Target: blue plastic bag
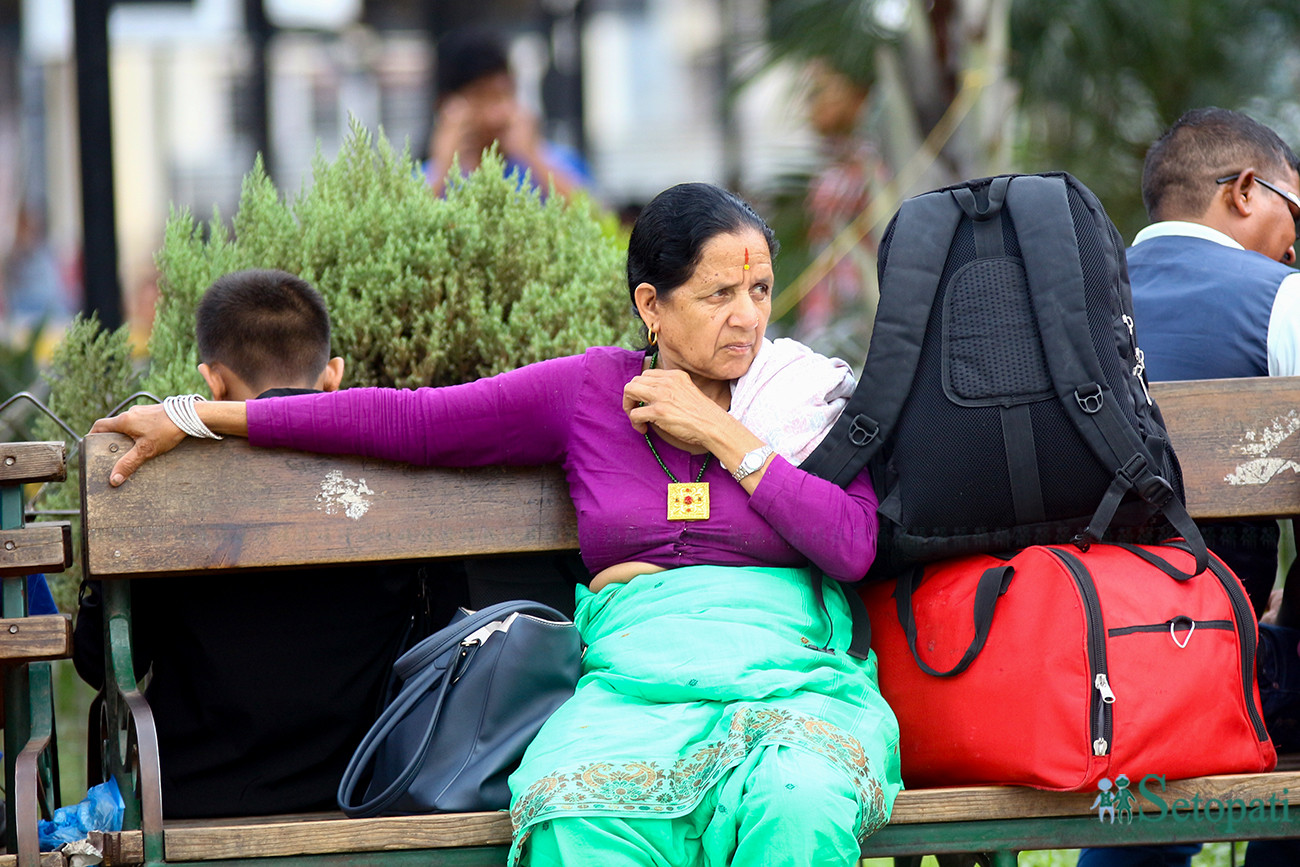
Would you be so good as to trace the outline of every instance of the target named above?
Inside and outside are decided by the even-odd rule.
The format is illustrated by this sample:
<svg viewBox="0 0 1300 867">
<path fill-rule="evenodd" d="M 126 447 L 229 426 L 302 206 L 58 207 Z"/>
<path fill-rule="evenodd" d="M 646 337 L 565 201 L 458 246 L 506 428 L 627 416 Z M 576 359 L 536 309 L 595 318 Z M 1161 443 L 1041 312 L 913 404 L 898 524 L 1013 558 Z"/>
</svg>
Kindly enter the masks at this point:
<svg viewBox="0 0 1300 867">
<path fill-rule="evenodd" d="M 107 782 L 95 786 L 89 789 L 86 796 L 80 803 L 58 808 L 51 819 L 38 821 L 38 837 L 41 851 L 52 851 L 67 843 L 85 839 L 90 831 L 119 831 L 122 827 L 125 805 L 115 780 L 110 778 Z"/>
</svg>

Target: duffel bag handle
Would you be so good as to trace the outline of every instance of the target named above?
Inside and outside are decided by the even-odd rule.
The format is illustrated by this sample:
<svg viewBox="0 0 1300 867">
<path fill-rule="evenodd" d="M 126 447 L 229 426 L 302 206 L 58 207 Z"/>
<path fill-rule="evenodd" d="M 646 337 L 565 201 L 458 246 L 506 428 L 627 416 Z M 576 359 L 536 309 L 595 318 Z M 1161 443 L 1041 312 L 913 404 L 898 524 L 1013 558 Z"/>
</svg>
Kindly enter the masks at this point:
<svg viewBox="0 0 1300 867">
<path fill-rule="evenodd" d="M 1187 573 L 1180 570 L 1153 551 L 1127 543 L 1117 543 L 1117 546 L 1136 556 L 1170 577 L 1180 582 L 1185 582 L 1199 575 L 1201 570 L 1194 573 Z M 1189 554 L 1195 558 L 1198 554 L 1193 545 L 1189 542 L 1186 546 L 1171 544 L 1169 546 Z"/>
<path fill-rule="evenodd" d="M 936 670 L 921 659 L 917 650 L 917 626 L 912 604 L 912 594 L 920 584 L 924 574 L 923 568 L 913 569 L 898 580 L 895 592 L 899 621 L 904 631 L 909 648 L 919 668 L 927 674 L 938 677 L 952 677 L 964 672 L 980 653 L 990 633 L 994 611 L 998 600 L 1007 591 L 1015 569 L 1010 565 L 1000 565 L 986 570 L 981 574 L 976 590 L 973 611 L 975 634 L 964 654 L 954 667 L 944 672 Z"/>
</svg>

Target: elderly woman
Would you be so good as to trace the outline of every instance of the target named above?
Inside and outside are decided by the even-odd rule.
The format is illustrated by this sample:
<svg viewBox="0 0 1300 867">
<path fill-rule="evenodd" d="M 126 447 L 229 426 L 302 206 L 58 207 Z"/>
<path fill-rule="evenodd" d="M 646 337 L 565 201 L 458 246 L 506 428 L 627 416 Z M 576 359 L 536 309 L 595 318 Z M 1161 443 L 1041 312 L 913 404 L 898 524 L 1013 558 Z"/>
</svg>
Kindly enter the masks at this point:
<svg viewBox="0 0 1300 867">
<path fill-rule="evenodd" d="M 847 655 L 852 629 L 841 582 L 861 579 L 874 556 L 877 500 L 865 476 L 844 490 L 797 469 L 835 420 L 853 386 L 848 367 L 787 340 L 765 341 L 772 287 L 773 233 L 747 203 L 709 184 L 683 184 L 659 194 L 636 220 L 628 253 L 628 288 L 650 340 L 646 352 L 600 347 L 461 386 L 411 391 L 365 389 L 243 403 L 204 402 L 194 407 L 198 420 L 217 433 L 245 435 L 256 445 L 370 455 L 422 464 L 467 465 L 563 463 L 577 512 L 582 555 L 594 578 L 578 591 L 576 622 L 588 646 L 578 692 L 545 725 L 511 779 L 515 839 L 510 861 L 534 864 L 847 865 L 857 861 L 860 839 L 886 823 L 899 783 L 896 721 L 877 691 L 875 662 Z M 137 442 L 112 470 L 117 485 L 147 458 L 172 447 L 186 435 L 155 406 L 96 423 L 95 430 L 125 432 Z M 837 581 L 825 581 L 823 608 L 813 591 L 823 572 Z"/>
</svg>

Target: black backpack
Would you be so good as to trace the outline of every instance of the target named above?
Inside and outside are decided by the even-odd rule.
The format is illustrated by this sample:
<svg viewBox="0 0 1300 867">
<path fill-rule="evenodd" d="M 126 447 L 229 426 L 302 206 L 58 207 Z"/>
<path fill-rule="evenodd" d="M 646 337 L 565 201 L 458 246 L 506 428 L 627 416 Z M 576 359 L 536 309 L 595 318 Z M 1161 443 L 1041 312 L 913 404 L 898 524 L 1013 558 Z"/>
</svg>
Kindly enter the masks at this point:
<svg viewBox="0 0 1300 867">
<path fill-rule="evenodd" d="M 881 569 L 958 555 L 1072 541 L 1082 547 L 1099 540 L 1111 525 L 1127 529 L 1118 536 L 1137 541 L 1173 530 L 1190 540 L 1199 572 L 1206 567 L 1206 548 L 1184 505 L 1181 474 L 1158 408 L 1148 394 L 1141 352 L 1137 347 L 1123 242 L 1094 194 L 1067 173 L 985 177 L 906 200 L 888 227 L 879 253 L 881 295 L 863 375 L 844 414 L 801 468 L 845 486 L 868 464 L 879 497 Z"/>
</svg>

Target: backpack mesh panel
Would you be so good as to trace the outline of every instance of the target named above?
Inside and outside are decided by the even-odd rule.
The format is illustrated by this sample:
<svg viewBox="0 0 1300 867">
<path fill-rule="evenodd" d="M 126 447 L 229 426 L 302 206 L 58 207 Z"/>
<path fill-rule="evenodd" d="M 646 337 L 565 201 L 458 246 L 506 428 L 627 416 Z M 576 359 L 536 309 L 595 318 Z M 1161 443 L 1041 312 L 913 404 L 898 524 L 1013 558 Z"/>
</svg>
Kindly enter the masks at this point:
<svg viewBox="0 0 1300 867">
<path fill-rule="evenodd" d="M 1032 307 L 1023 263 L 1016 258 L 977 260 L 961 267 L 947 288 L 943 335 L 947 365 L 946 387 L 957 398 L 967 401 L 987 401 L 999 399 L 1017 403 L 1040 398 L 1052 392 L 1052 384 Z"/>
</svg>

